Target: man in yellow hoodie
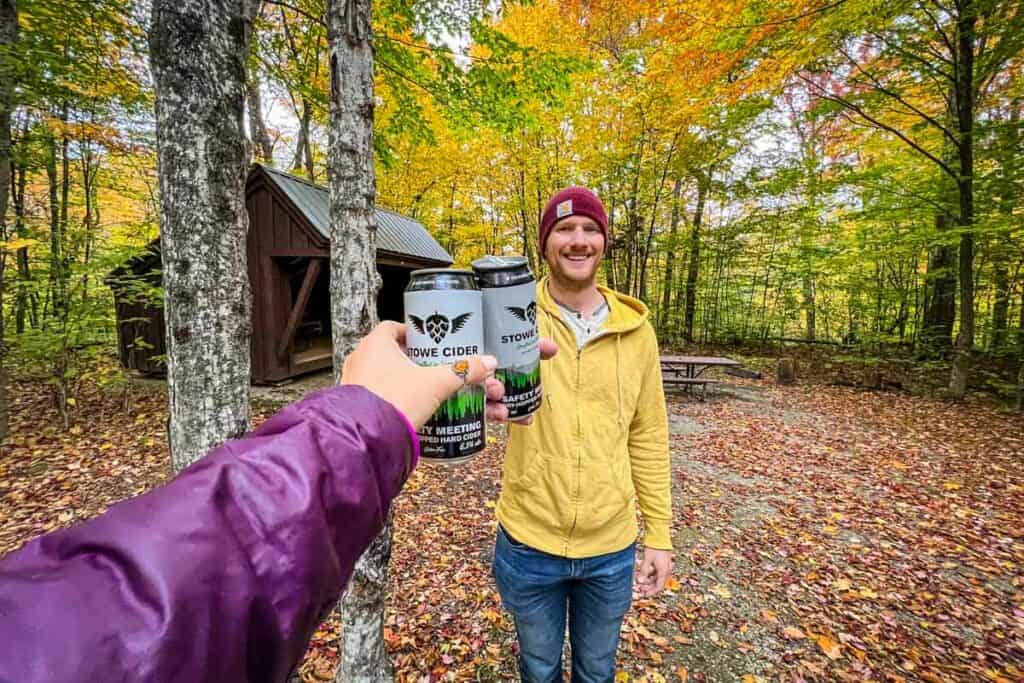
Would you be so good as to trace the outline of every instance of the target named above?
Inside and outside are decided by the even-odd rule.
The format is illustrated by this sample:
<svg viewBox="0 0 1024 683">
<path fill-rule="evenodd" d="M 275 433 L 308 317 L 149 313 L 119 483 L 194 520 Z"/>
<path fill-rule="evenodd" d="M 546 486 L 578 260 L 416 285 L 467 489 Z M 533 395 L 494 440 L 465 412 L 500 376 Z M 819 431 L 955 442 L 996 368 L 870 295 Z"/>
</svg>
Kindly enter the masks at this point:
<svg viewBox="0 0 1024 683">
<path fill-rule="evenodd" d="M 656 337 L 644 303 L 596 284 L 598 267 L 608 245 L 607 214 L 598 196 L 583 187 L 569 187 L 552 196 L 541 218 L 540 251 L 551 273 L 536 286 L 540 335 L 556 341 L 560 352 L 540 367 L 544 401 L 530 425 L 511 423 L 497 511 L 499 526 L 492 569 L 504 606 L 514 617 L 520 648 L 519 666 L 522 680 L 531 683 L 562 681 L 562 652 L 567 616 L 572 655 L 572 681 L 580 683 L 611 683 L 615 674 L 615 658 L 622 620 L 631 603 L 634 574 L 639 592 L 646 597 L 660 592 L 672 568 L 670 531 L 671 509 L 667 422 Z M 641 558 L 636 563 L 637 503 L 644 522 Z"/>
</svg>

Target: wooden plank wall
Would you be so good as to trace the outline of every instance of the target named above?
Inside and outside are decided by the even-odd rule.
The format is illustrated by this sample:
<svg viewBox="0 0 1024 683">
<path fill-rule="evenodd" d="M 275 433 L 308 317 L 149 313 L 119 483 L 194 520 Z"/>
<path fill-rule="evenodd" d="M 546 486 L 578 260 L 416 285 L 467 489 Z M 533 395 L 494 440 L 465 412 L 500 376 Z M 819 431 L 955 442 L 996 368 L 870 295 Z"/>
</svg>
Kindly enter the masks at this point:
<svg viewBox="0 0 1024 683">
<path fill-rule="evenodd" d="M 153 360 L 153 356 L 164 356 L 166 352 L 165 325 L 162 307 L 151 306 L 143 302 L 126 301 L 121 294 L 115 292 L 115 309 L 117 321 L 119 355 L 122 366 L 148 375 L 152 374 L 161 375 L 167 373 L 164 363 Z"/>
</svg>

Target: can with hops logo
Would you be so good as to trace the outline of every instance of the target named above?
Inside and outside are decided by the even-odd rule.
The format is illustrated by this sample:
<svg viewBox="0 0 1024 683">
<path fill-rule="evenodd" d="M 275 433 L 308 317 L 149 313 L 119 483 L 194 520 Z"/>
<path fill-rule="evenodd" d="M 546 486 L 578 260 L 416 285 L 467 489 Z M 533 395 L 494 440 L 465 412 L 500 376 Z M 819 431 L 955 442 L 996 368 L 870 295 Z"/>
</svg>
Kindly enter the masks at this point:
<svg viewBox="0 0 1024 683">
<path fill-rule="evenodd" d="M 542 399 L 539 340 L 537 321 L 536 282 L 525 257 L 486 256 L 473 262 L 472 266 L 483 295 L 484 340 L 487 351 L 498 359 L 496 377 L 503 382 L 505 389 L 503 402 L 508 408 L 510 421 L 520 420 L 532 414 L 540 407 Z"/>
<path fill-rule="evenodd" d="M 414 362 L 423 366 L 452 365 L 455 373 L 468 368 L 467 357 L 484 353 L 482 294 L 471 271 L 454 269 L 425 269 L 412 272 L 404 294 L 407 353 Z M 423 460 L 448 464 L 463 462 L 482 450 L 486 443 L 484 412 L 486 400 L 484 387 L 466 385 L 443 403 L 435 414 L 418 432 Z"/>
</svg>

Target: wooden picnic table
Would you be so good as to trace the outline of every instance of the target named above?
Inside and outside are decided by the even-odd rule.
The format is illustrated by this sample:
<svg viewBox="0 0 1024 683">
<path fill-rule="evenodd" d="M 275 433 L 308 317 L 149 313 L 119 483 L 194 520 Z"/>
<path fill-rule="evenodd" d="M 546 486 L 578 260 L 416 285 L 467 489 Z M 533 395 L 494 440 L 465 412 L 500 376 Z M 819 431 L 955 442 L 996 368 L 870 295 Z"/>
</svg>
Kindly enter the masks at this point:
<svg viewBox="0 0 1024 683">
<path fill-rule="evenodd" d="M 672 386 L 681 387 L 687 391 L 696 386 L 700 386 L 705 394 L 709 384 L 716 384 L 720 381 L 701 376 L 708 368 L 717 367 L 733 367 L 741 365 L 738 361 L 723 357 L 699 356 L 661 356 L 660 360 L 663 382 L 666 387 Z"/>
<path fill-rule="evenodd" d="M 672 372 L 678 375 L 681 371 L 683 377 L 690 378 L 699 378 L 709 367 L 734 367 L 742 364 L 738 361 L 723 357 L 701 356 L 676 356 L 662 355 L 660 359 L 662 370 Z"/>
</svg>

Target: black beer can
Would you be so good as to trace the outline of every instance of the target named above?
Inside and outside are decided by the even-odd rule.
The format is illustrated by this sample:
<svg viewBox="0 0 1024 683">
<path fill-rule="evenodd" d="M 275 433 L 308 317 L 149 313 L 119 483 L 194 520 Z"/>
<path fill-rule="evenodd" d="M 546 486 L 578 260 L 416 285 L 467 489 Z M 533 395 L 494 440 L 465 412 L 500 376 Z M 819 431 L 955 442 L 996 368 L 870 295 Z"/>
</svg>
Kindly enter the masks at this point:
<svg viewBox="0 0 1024 683">
<path fill-rule="evenodd" d="M 404 294 L 404 309 L 407 328 L 406 351 L 413 361 L 422 366 L 451 364 L 458 369 L 470 356 L 484 353 L 482 294 L 471 271 L 452 269 L 425 269 L 412 272 Z M 463 462 L 483 449 L 486 443 L 484 414 L 486 400 L 484 387 L 466 385 L 444 402 L 428 422 L 418 431 L 422 458 L 427 461 L 445 463 Z"/>
<path fill-rule="evenodd" d="M 498 363 L 496 377 L 503 382 L 505 389 L 504 403 L 508 408 L 510 420 L 522 419 L 536 411 L 541 405 L 540 359 L 535 280 L 525 257 L 486 256 L 471 263 L 483 295 L 484 343 L 487 353 L 496 356 Z"/>
</svg>

